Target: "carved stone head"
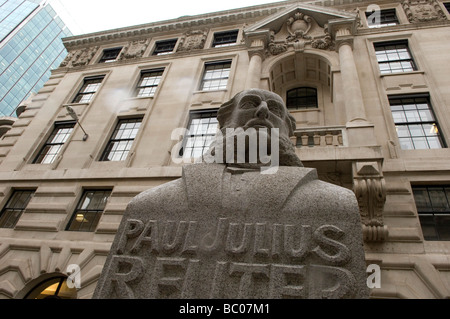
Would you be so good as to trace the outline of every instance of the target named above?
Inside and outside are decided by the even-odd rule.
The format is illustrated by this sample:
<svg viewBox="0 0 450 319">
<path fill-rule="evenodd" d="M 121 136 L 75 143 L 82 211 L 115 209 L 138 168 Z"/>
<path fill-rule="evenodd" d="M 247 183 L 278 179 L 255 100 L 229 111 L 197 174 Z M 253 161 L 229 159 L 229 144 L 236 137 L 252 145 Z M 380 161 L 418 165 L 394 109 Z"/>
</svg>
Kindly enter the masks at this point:
<svg viewBox="0 0 450 319">
<path fill-rule="evenodd" d="M 265 141 L 269 150 L 273 150 L 273 139 L 277 139 L 276 143 L 279 143 L 279 164 L 283 166 L 303 166 L 300 160 L 295 153 L 295 148 L 290 138 L 294 133 L 296 126 L 295 119 L 290 115 L 286 106 L 282 98 L 278 95 L 270 91 L 259 89 L 250 89 L 236 94 L 232 99 L 222 104 L 218 111 L 217 117 L 224 142 L 220 145 L 225 148 L 230 137 L 228 136 L 227 129 L 234 129 L 234 141 L 238 140 L 240 135 L 246 135 L 243 137 L 249 140 L 251 135 L 249 131 L 255 132 L 258 138 L 258 143 Z M 211 147 L 213 155 L 217 143 L 213 143 Z M 276 130 L 276 137 L 272 132 Z M 244 150 L 248 151 L 248 145 Z M 248 154 L 244 157 L 248 160 Z M 249 165 L 239 165 L 247 167 Z"/>
</svg>

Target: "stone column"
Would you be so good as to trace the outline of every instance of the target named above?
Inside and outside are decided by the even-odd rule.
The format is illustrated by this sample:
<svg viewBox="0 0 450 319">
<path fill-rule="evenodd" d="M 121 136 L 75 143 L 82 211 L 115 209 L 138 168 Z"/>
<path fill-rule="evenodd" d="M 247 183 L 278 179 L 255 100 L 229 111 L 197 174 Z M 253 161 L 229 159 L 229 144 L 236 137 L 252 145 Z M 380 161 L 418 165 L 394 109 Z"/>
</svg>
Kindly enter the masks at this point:
<svg viewBox="0 0 450 319">
<path fill-rule="evenodd" d="M 354 58 L 352 46 L 350 41 L 343 41 L 338 44 L 339 48 L 338 50 L 340 63 L 343 92 L 345 100 L 345 107 L 348 122 L 359 121 L 367 121 L 366 116 L 360 83 Z"/>
<path fill-rule="evenodd" d="M 263 58 L 263 54 L 261 50 L 255 50 L 253 51 L 249 51 L 250 60 L 245 85 L 245 89 L 258 88 L 259 88 L 260 79 L 261 75 L 261 70 Z"/>
</svg>

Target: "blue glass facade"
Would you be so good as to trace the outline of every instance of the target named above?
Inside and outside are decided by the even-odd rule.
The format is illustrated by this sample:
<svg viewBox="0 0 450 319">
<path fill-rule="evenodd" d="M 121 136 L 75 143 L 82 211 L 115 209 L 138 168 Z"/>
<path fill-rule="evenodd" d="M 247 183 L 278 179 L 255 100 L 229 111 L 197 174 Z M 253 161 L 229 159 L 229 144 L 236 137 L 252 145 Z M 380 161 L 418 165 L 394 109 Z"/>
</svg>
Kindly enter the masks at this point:
<svg viewBox="0 0 450 319">
<path fill-rule="evenodd" d="M 0 0 L 0 54 L 0 116 L 15 116 L 15 110 L 23 100 L 27 98 L 32 92 L 37 92 L 49 78 L 51 69 L 56 69 L 65 57 L 67 53 L 60 39 L 72 35 L 50 5 L 38 5 L 38 1 L 16 0 Z"/>
</svg>

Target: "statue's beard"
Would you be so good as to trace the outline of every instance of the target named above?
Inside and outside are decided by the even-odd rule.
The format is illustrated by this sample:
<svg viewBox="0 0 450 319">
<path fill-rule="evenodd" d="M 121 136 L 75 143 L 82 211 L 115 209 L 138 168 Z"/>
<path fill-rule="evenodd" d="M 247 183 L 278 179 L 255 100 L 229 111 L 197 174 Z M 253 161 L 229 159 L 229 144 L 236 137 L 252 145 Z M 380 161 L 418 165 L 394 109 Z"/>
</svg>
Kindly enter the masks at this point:
<svg viewBox="0 0 450 319">
<path fill-rule="evenodd" d="M 203 162 L 209 162 L 222 163 L 228 166 L 247 168 L 258 168 L 266 166 L 294 166 L 303 167 L 303 165 L 295 153 L 295 148 L 292 142 L 288 137 L 278 134 L 278 130 L 276 131 L 263 127 L 250 128 L 244 130 L 243 128 L 232 129 L 222 128 L 210 146 L 208 151 L 203 156 Z"/>
</svg>

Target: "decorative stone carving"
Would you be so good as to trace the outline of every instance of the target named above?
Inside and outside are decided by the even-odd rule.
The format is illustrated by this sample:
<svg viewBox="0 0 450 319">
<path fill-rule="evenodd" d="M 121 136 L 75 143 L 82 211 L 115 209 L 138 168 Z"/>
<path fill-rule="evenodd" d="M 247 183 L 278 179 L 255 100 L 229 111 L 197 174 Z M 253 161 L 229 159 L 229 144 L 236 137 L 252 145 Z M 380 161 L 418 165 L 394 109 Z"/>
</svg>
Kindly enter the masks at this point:
<svg viewBox="0 0 450 319">
<path fill-rule="evenodd" d="M 177 52 L 196 50 L 205 48 L 204 47 L 204 46 L 207 36 L 207 31 L 205 30 L 196 30 L 192 31 L 189 31 L 185 33 L 183 37 L 181 37 L 178 48 Z"/>
<path fill-rule="evenodd" d="M 73 66 L 74 67 L 86 65 L 88 64 L 96 53 L 99 47 L 97 46 L 93 46 L 95 47 L 90 47 L 83 49 L 75 51 L 70 51 L 66 57 L 60 65 L 60 67 L 69 67 Z"/>
<path fill-rule="evenodd" d="M 270 38 L 269 40 L 267 54 L 272 55 L 277 55 L 287 51 L 291 46 L 295 50 L 303 50 L 308 47 L 326 50 L 334 50 L 334 44 L 328 30 L 328 26 L 321 27 L 312 17 L 298 11 L 286 20 L 281 29 L 277 31 L 273 30 L 270 31 Z"/>
<path fill-rule="evenodd" d="M 121 53 L 118 59 L 118 60 L 127 59 L 139 58 L 142 57 L 150 42 L 150 39 L 141 39 L 143 40 L 138 40 L 129 42 L 124 48 Z"/>
<path fill-rule="evenodd" d="M 437 0 L 404 0 L 402 5 L 408 18 L 411 23 L 445 20 L 447 19 L 445 14 L 441 8 Z"/>
<path fill-rule="evenodd" d="M 380 172 L 379 164 L 375 162 L 365 163 L 357 163 L 354 164 L 354 190 L 359 206 L 360 213 L 363 225 L 363 237 L 365 241 L 382 241 L 387 239 L 388 234 L 388 230 L 383 221 L 383 214 L 386 197 L 386 188 L 384 178 Z"/>
<path fill-rule="evenodd" d="M 236 135 L 229 136 L 218 134 L 203 162 L 184 166 L 182 177 L 141 193 L 130 202 L 124 214 L 94 294 L 94 298 L 114 298 L 251 299 L 308 298 L 312 299 L 367 298 L 369 293 L 357 201 L 353 191 L 318 180 L 316 169 L 305 168 L 296 155 L 294 146 L 289 138 L 295 130 L 295 121 L 289 113 L 281 97 L 269 91 L 252 89 L 239 93 L 219 108 L 218 117 L 221 133 L 234 128 Z M 278 137 L 275 128 L 279 133 L 279 167 L 269 173 L 262 173 L 263 162 L 249 160 L 249 148 L 241 148 L 223 142 L 244 139 L 250 128 L 256 131 L 260 147 Z M 244 151 L 243 162 L 234 162 L 235 156 L 239 156 L 239 149 Z M 227 161 L 221 163 L 219 154 L 226 155 Z M 229 160 L 229 149 L 233 159 Z M 261 136 L 270 138 L 262 141 Z"/>
</svg>

